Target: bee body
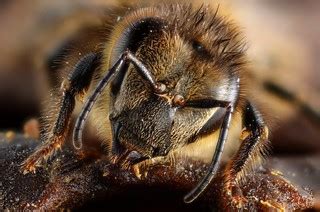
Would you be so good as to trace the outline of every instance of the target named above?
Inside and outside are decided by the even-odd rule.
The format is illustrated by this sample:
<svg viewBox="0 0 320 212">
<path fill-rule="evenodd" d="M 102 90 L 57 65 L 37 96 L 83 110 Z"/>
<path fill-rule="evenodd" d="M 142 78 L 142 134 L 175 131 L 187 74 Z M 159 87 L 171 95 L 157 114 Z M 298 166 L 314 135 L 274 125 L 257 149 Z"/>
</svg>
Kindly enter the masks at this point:
<svg viewBox="0 0 320 212">
<path fill-rule="evenodd" d="M 85 96 L 86 101 L 74 127 L 74 145 L 81 148 L 81 134 L 86 120 L 92 109 L 91 121 L 101 136 L 101 140 L 108 146 L 108 154 L 113 162 L 128 167 L 134 167 L 139 163 L 157 158 L 165 158 L 177 154 L 208 160 L 212 160 L 208 173 L 195 189 L 184 199 L 188 203 L 197 198 L 209 184 L 217 173 L 225 144 L 232 150 L 236 150 L 227 163 L 224 173 L 225 182 L 222 194 L 234 204 L 240 207 L 243 203 L 234 191 L 240 180 L 244 179 L 244 174 L 256 159 L 263 158 L 267 137 L 267 130 L 260 114 L 246 93 L 246 83 L 247 65 L 245 42 L 238 28 L 232 23 L 220 15 L 218 10 L 205 6 L 196 7 L 182 4 L 165 4 L 158 6 L 137 9 L 123 16 L 105 36 L 104 41 L 99 48 L 83 56 L 75 66 L 64 84 L 58 112 L 51 126 L 45 130 L 46 142 L 24 162 L 24 171 L 33 171 L 43 158 L 50 156 L 54 150 L 62 145 L 67 136 L 71 117 L 77 103 L 76 98 Z"/>
</svg>

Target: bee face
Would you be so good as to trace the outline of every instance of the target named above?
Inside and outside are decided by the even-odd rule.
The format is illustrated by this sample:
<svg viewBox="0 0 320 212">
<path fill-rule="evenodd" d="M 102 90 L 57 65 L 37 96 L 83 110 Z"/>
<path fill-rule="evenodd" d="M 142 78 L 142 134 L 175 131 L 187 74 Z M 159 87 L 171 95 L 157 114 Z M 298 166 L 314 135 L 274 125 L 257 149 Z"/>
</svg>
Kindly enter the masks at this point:
<svg viewBox="0 0 320 212">
<path fill-rule="evenodd" d="M 148 83 L 138 74 L 134 65 L 127 64 L 123 75 L 120 75 L 113 80 L 111 87 L 110 119 L 113 131 L 113 154 L 119 154 L 126 150 L 135 151 L 148 158 L 166 155 L 169 151 L 180 147 L 196 140 L 198 136 L 216 128 L 220 122 L 225 109 L 208 109 L 188 107 L 183 107 L 180 100 L 184 102 L 206 99 L 215 99 L 223 101 L 236 102 L 239 94 L 238 79 L 239 65 L 242 61 L 242 54 L 238 37 L 223 20 L 218 18 L 206 8 L 195 10 L 191 7 L 184 7 L 180 5 L 167 8 L 162 7 L 150 9 L 143 9 L 125 17 L 123 22 L 131 23 L 124 27 L 123 32 L 117 35 L 116 42 L 111 43 L 110 64 L 112 64 L 122 52 L 128 49 L 145 65 L 157 81 L 166 85 L 166 92 L 162 95 L 155 94 Z M 233 57 L 231 61 L 228 57 Z"/>
<path fill-rule="evenodd" d="M 82 134 L 89 112 L 94 108 L 93 121 L 107 142 L 110 137 L 110 127 L 112 134 L 110 162 L 125 168 L 130 168 L 139 177 L 139 165 L 146 166 L 175 158 L 175 153 L 184 154 L 189 147 L 203 144 L 217 135 L 216 146 L 207 174 L 192 191 L 185 196 L 184 201 L 189 203 L 195 200 L 206 188 L 214 178 L 218 171 L 231 122 L 235 110 L 240 113 L 242 121 L 241 145 L 231 161 L 227 165 L 222 177 L 223 182 L 222 199 L 234 203 L 238 198 L 233 198 L 232 193 L 238 188 L 237 184 L 249 167 L 253 167 L 254 160 L 264 156 L 266 144 L 261 141 L 267 140 L 268 131 L 259 112 L 243 92 L 242 79 L 246 78 L 245 69 L 242 65 L 246 63 L 241 35 L 233 24 L 218 16 L 216 11 L 212 11 L 206 7 L 195 8 L 187 5 L 163 5 L 156 7 L 139 9 L 123 17 L 121 22 L 115 24 L 114 29 L 105 34 L 109 39 L 104 48 L 87 54 L 80 59 L 62 86 L 62 93 L 60 109 L 55 122 L 46 133 L 47 141 L 22 164 L 25 172 L 34 171 L 41 160 L 48 157 L 63 144 L 68 132 L 77 97 L 82 97 L 85 92 L 93 88 L 76 121 L 73 131 L 73 146 L 79 150 L 82 146 Z M 185 148 L 180 148 L 192 142 L 196 143 Z M 203 146 L 198 150 L 202 154 Z M 169 157 L 153 157 L 169 155 Z M 109 121 L 105 115 L 109 115 Z"/>
</svg>

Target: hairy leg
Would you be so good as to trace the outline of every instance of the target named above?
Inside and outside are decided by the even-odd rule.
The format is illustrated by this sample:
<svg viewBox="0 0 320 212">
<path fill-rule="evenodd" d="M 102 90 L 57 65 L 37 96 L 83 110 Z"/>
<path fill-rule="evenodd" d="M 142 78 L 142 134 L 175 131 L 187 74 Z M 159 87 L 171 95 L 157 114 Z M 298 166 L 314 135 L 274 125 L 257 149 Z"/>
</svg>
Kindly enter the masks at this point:
<svg viewBox="0 0 320 212">
<path fill-rule="evenodd" d="M 246 106 L 243 112 L 243 124 L 244 128 L 242 132 L 241 138 L 242 142 L 238 151 L 232 159 L 227 165 L 224 172 L 224 182 L 223 195 L 227 200 L 226 202 L 234 205 L 239 208 L 242 208 L 244 203 L 246 200 L 242 197 L 242 193 L 239 185 L 245 178 L 246 173 L 253 170 L 254 166 L 260 163 L 262 158 L 266 155 L 266 151 L 268 136 L 268 129 L 265 125 L 262 118 L 260 113 L 256 110 L 254 106 L 247 102 Z"/>
<path fill-rule="evenodd" d="M 99 62 L 99 58 L 98 54 L 91 53 L 84 56 L 76 65 L 74 69 L 69 76 L 68 79 L 63 82 L 61 87 L 62 91 L 62 95 L 59 106 L 59 112 L 56 114 L 54 114 L 54 121 L 48 129 L 47 136 L 42 137 L 46 139 L 41 142 L 43 142 L 36 151 L 23 162 L 22 167 L 24 173 L 34 172 L 37 166 L 39 166 L 42 160 L 46 159 L 53 154 L 56 150 L 60 148 L 64 141 L 68 133 L 71 117 L 76 103 L 75 98 L 81 97 L 88 88 L 90 84 L 93 74 L 97 67 Z"/>
</svg>

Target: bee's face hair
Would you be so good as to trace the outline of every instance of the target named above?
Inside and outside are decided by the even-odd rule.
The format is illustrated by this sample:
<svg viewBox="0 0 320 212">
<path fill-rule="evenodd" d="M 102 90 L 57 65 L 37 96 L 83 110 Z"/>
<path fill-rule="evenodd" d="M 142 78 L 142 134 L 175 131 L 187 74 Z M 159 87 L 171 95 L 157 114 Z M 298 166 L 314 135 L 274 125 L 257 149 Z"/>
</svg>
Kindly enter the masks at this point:
<svg viewBox="0 0 320 212">
<path fill-rule="evenodd" d="M 145 65 L 158 82 L 165 84 L 170 95 L 182 95 L 186 101 L 209 98 L 236 103 L 239 95 L 238 81 L 242 66 L 245 62 L 242 38 L 235 26 L 221 17 L 216 10 L 204 6 L 197 8 L 187 5 L 162 5 L 157 7 L 140 9 L 127 15 L 115 28 L 113 38 L 109 43 L 104 54 L 105 59 L 111 66 L 123 51 L 129 49 Z M 145 156 L 150 157 L 165 155 L 171 150 L 182 146 L 188 143 L 195 141 L 198 135 L 208 133 L 218 127 L 223 114 L 223 109 L 203 109 L 187 107 L 177 107 L 161 96 L 154 94 L 150 86 L 137 72 L 132 64 L 127 64 L 125 74 L 117 76 L 111 84 L 111 92 L 110 114 L 114 140 L 113 149 L 123 148 L 137 151 Z"/>
</svg>

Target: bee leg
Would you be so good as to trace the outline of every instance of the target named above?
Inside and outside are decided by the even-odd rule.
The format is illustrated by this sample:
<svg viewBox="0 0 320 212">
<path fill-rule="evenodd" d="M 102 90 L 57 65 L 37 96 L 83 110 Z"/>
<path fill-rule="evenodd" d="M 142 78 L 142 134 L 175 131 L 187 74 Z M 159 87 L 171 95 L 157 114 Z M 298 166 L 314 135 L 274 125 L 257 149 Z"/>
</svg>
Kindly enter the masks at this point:
<svg viewBox="0 0 320 212">
<path fill-rule="evenodd" d="M 174 166 L 174 154 L 170 154 L 167 156 L 160 156 L 145 160 L 141 162 L 137 163 L 132 166 L 131 167 L 132 171 L 138 179 L 144 179 L 147 177 L 149 170 L 157 166 L 161 166 L 166 167 Z"/>
<path fill-rule="evenodd" d="M 254 165 L 258 165 L 266 154 L 266 150 L 268 135 L 268 130 L 264 123 L 261 115 L 254 106 L 247 102 L 246 106 L 243 112 L 243 122 L 244 128 L 242 132 L 241 138 L 242 142 L 238 151 L 231 161 L 227 165 L 224 172 L 223 179 L 223 191 L 222 196 L 226 204 L 231 204 L 232 207 L 243 208 L 247 201 L 244 197 L 240 188 L 239 185 L 244 179 L 246 172 L 254 168 Z"/>
<path fill-rule="evenodd" d="M 48 134 L 44 140 L 44 143 L 30 156 L 23 162 L 22 167 L 23 173 L 34 172 L 37 166 L 39 166 L 43 159 L 46 159 L 52 155 L 56 150 L 60 148 L 64 141 L 68 132 L 71 117 L 76 103 L 75 98 L 76 98 L 84 94 L 84 93 L 88 88 L 90 84 L 93 74 L 99 62 L 99 55 L 91 53 L 84 56 L 76 65 L 74 69 L 69 76 L 67 80 L 62 83 L 62 88 L 63 92 L 60 102 L 59 107 L 60 109 L 56 116 L 55 121 L 48 131 Z"/>
<path fill-rule="evenodd" d="M 320 111 L 315 109 L 311 105 L 304 101 L 298 98 L 295 94 L 275 83 L 270 81 L 265 81 L 263 85 L 266 90 L 272 94 L 277 96 L 277 97 L 289 102 L 290 103 L 297 108 L 309 119 L 315 123 L 318 124 L 320 123 Z"/>
</svg>

